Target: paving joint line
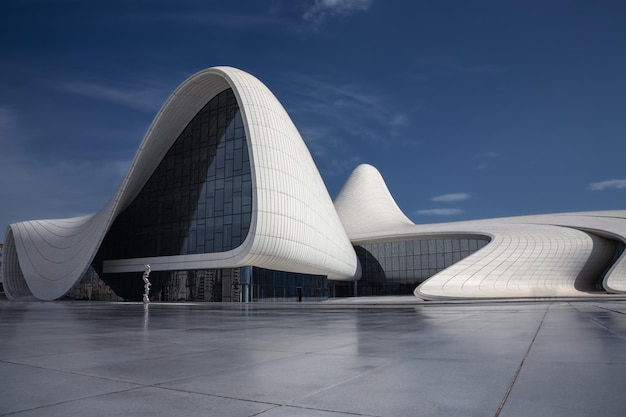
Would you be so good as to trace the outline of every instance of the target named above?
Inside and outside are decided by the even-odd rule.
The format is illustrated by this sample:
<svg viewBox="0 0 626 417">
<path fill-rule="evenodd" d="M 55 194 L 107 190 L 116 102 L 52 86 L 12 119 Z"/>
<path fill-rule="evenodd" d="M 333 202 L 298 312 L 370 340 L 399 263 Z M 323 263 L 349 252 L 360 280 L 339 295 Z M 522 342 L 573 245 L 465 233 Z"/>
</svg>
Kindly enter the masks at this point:
<svg viewBox="0 0 626 417">
<path fill-rule="evenodd" d="M 512 391 L 513 387 L 517 380 L 527 358 L 543 325 L 544 322 L 551 306 L 548 305 L 533 337 L 530 344 L 515 373 L 514 376 L 505 393 L 493 417 L 498 417 L 502 411 L 503 408 L 509 396 Z"/>
<path fill-rule="evenodd" d="M 607 326 L 599 320 L 593 317 L 588 313 L 580 310 L 576 308 L 578 312 L 585 316 L 585 317 L 598 325 L 610 333 L 617 337 L 621 339 L 626 339 L 626 337 Z M 596 308 L 614 313 L 624 315 L 625 313 L 618 310 L 615 310 L 597 305 L 595 305 Z"/>
</svg>

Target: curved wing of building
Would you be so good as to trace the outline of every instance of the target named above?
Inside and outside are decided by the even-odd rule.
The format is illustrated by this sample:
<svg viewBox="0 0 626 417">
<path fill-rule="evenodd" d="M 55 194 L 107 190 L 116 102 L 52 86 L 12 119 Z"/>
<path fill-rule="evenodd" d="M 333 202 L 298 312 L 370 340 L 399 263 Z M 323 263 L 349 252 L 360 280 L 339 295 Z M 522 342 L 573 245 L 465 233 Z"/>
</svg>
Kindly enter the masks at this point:
<svg viewBox="0 0 626 417">
<path fill-rule="evenodd" d="M 626 211 L 571 213 L 527 216 L 423 226 L 421 232 L 431 228 L 436 233 L 485 233 L 492 239 L 487 246 L 435 274 L 416 288 L 415 295 L 426 299 L 480 297 L 486 298 L 521 297 L 596 296 L 604 292 L 615 293 L 626 293 L 626 265 L 623 254 L 626 241 Z"/>
<path fill-rule="evenodd" d="M 458 225 L 456 230 L 467 232 L 472 230 L 490 234 L 491 242 L 480 250 L 439 272 L 421 284 L 415 291 L 415 295 L 427 299 L 450 298 L 499 298 L 532 297 L 581 296 L 599 293 L 596 284 L 604 269 L 610 262 L 615 250 L 615 245 L 609 240 L 571 228 L 529 223 L 509 224 L 505 221 L 494 221 L 474 226 L 470 224 Z"/>
<path fill-rule="evenodd" d="M 569 213 L 528 216 L 509 219 L 512 222 L 521 222 L 539 224 L 545 224 L 572 228 L 596 236 L 602 237 L 618 243 L 619 247 L 615 258 L 606 272 L 602 284 L 603 288 L 610 293 L 626 293 L 626 257 L 623 253 L 623 249 L 626 244 L 626 210 L 615 210 L 613 211 L 604 211 Z"/>
<path fill-rule="evenodd" d="M 4 290 L 9 300 L 51 300 L 61 297 L 82 277 L 98 247 L 101 235 L 105 230 L 114 204 L 110 201 L 98 214 L 94 215 L 70 219 L 29 221 L 10 225 L 5 235 L 5 250 L 3 268 Z"/>
<path fill-rule="evenodd" d="M 282 106 L 270 91 L 259 80 L 244 72 L 230 67 L 216 67 L 199 72 L 188 79 L 171 95 L 158 113 L 145 136 L 125 177 L 112 199 L 96 214 L 75 219 L 31 221 L 9 225 L 5 237 L 4 285 L 7 296 L 13 300 L 33 299 L 52 300 L 61 297 L 79 280 L 94 258 L 115 220 L 140 194 L 176 141 L 190 126 L 190 121 L 211 103 L 222 107 L 220 101 L 211 101 L 224 91 L 233 90 L 237 112 L 219 128 L 224 135 L 235 126 L 233 118 L 240 119 L 247 148 L 242 154 L 249 159 L 249 174 L 252 199 L 250 213 L 242 212 L 246 220 L 245 236 L 241 236 L 242 242 L 235 247 L 202 253 L 175 254 L 124 259 L 104 259 L 103 268 L 110 272 L 127 272 L 142 271 L 146 263 L 151 264 L 153 271 L 178 269 L 219 268 L 253 265 L 265 268 L 325 275 L 336 280 L 354 280 L 359 276 L 358 261 L 308 149 Z M 233 210 L 229 202 L 223 205 L 225 213 Z M 223 214 L 219 221 L 227 215 L 240 222 L 238 215 Z M 235 142 L 235 149 L 224 149 L 225 153 L 237 154 Z M 227 172 L 233 168 L 219 166 L 215 169 Z M 231 178 L 237 187 L 237 177 L 227 177 L 226 184 Z M 197 119 L 199 132 L 203 127 L 202 120 Z"/>
</svg>

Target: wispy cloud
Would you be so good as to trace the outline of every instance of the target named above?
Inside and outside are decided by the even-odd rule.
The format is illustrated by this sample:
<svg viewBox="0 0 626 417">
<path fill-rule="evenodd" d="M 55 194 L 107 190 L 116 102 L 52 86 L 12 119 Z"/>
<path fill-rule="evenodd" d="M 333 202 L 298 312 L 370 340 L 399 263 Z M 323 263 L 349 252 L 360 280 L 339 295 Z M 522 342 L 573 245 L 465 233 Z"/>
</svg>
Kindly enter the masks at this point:
<svg viewBox="0 0 626 417">
<path fill-rule="evenodd" d="M 595 191 L 601 191 L 607 189 L 626 189 L 626 179 L 612 179 L 604 181 L 593 183 L 589 185 L 588 189 Z"/>
<path fill-rule="evenodd" d="M 400 140 L 398 143 L 400 146 L 412 148 L 413 147 L 418 147 L 422 146 L 423 143 L 421 141 L 414 139 L 403 139 L 404 140 Z"/>
<path fill-rule="evenodd" d="M 428 216 L 452 216 L 461 214 L 465 211 L 459 208 L 435 208 L 431 209 L 424 209 L 416 211 L 415 214 L 419 215 Z M 471 198 L 471 195 L 468 193 L 448 193 L 431 198 L 431 202 L 445 203 L 449 203 L 462 201 Z"/>
<path fill-rule="evenodd" d="M 374 0 L 315 0 L 304 12 L 302 16 L 304 20 L 309 21 L 317 25 L 328 18 L 339 16 L 344 16 L 352 14 L 356 12 L 368 11 L 373 1 Z"/>
<path fill-rule="evenodd" d="M 17 134 L 18 118 L 16 113 L 14 110 L 7 106 L 0 105 L 0 144 L 3 150 L 3 154 L 7 152 L 7 148 L 12 138 L 17 143 L 19 142 L 12 137 Z M 7 172 L 4 168 L 3 172 Z"/>
<path fill-rule="evenodd" d="M 468 65 L 463 65 L 454 63 L 450 63 L 441 68 L 437 72 L 442 75 L 475 75 L 492 74 L 499 73 L 507 71 L 507 67 L 496 65 L 490 64 Z"/>
<path fill-rule="evenodd" d="M 321 171 L 326 175 L 347 175 L 354 166 L 331 162 L 342 160 L 353 162 L 354 148 L 348 144 L 356 140 L 365 147 L 374 146 L 377 152 L 396 150 L 400 147 L 413 149 L 422 143 L 412 136 L 409 128 L 411 117 L 406 108 L 396 104 L 392 98 L 370 86 L 360 85 L 353 80 L 343 83 L 340 76 L 336 82 L 327 82 L 316 77 L 299 74 L 292 74 L 288 77 L 289 95 L 282 101 L 294 121 L 315 158 Z M 346 167 L 342 173 L 341 167 Z"/>
<path fill-rule="evenodd" d="M 51 85 L 54 89 L 75 95 L 93 99 L 107 101 L 140 110 L 154 111 L 159 109 L 169 94 L 169 90 L 161 86 L 147 85 L 130 88 L 124 88 L 95 82 L 73 81 L 64 81 Z"/>
<path fill-rule="evenodd" d="M 500 157 L 500 153 L 499 152 L 491 151 L 486 151 L 488 152 L 479 153 L 474 155 L 474 159 L 477 159 L 482 161 L 493 160 Z M 484 170 L 489 167 L 489 164 L 485 162 L 481 162 L 473 167 L 473 170 L 480 171 L 480 170 Z"/>
<path fill-rule="evenodd" d="M 465 200 L 471 198 L 470 194 L 466 193 L 449 193 L 451 194 L 446 194 L 437 196 L 432 198 L 431 201 L 436 202 L 453 202 Z"/>
<path fill-rule="evenodd" d="M 0 210 L 0 228 L 14 222 L 32 219 L 73 217 L 96 212 L 110 198 L 128 166 L 129 161 L 111 161 L 103 165 L 86 161 L 82 162 L 72 161 L 38 161 L 26 156 L 12 155 L 11 159 L 0 156 L 0 164 L 12 173 L 11 178 L 0 178 L 0 190 L 4 198 Z"/>
<path fill-rule="evenodd" d="M 463 209 L 445 208 L 438 208 L 436 209 L 429 209 L 419 210 L 415 212 L 415 214 L 420 215 L 446 216 L 458 215 L 463 213 Z"/>
<path fill-rule="evenodd" d="M 453 77 L 473 77 L 496 76 L 508 72 L 510 68 L 496 63 L 488 62 L 477 62 L 472 59 L 462 58 L 458 55 L 445 56 L 439 56 L 427 58 L 421 57 L 417 58 L 413 61 L 415 65 L 412 74 L 406 77 L 417 82 L 429 80 L 440 77 L 446 78 Z"/>
<path fill-rule="evenodd" d="M 454 62 L 449 62 L 447 63 L 443 63 L 439 68 L 434 70 L 435 74 L 446 76 L 454 75 L 466 76 L 483 75 L 496 74 L 508 71 L 508 68 L 499 65 L 487 64 L 479 64 L 475 65 L 469 64 L 462 64 Z"/>
<path fill-rule="evenodd" d="M 341 176 L 354 169 L 362 160 L 361 156 L 355 155 L 354 150 L 350 150 L 346 142 L 343 139 L 336 137 L 330 128 L 323 126 L 312 126 L 306 125 L 299 130 L 316 162 L 317 167 L 322 173 L 324 177 L 337 176 Z M 345 157 L 340 157 L 343 155 L 350 155 Z"/>
<path fill-rule="evenodd" d="M 320 126 L 306 125 L 299 129 L 299 130 L 309 149 L 313 155 L 319 158 L 328 159 L 340 152 L 349 150 L 345 141 L 337 137 L 328 126 Z"/>
<path fill-rule="evenodd" d="M 339 81 L 331 83 L 312 77 L 308 77 L 298 74 L 292 74 L 290 82 L 290 89 L 296 96 L 288 110 L 296 116 L 314 117 L 317 124 L 321 118 L 328 121 L 328 126 L 333 126 L 352 136 L 372 141 L 380 145 L 391 145 L 393 139 L 405 128 L 410 124 L 410 115 L 401 108 L 396 108 L 393 104 L 393 100 L 384 93 L 378 92 L 367 86 L 362 86 L 352 83 L 343 83 Z M 412 146 L 420 143 L 402 134 L 402 139 L 393 144 Z"/>
<path fill-rule="evenodd" d="M 473 156 L 478 159 L 491 158 L 496 158 L 500 156 L 501 155 L 497 152 L 493 151 L 486 151 L 488 152 L 479 153 Z"/>
<path fill-rule="evenodd" d="M 328 161 L 324 166 L 324 174 L 333 176 L 342 175 L 346 172 L 350 172 L 356 168 L 363 160 L 358 156 L 353 156 L 348 158 L 334 158 Z"/>
<path fill-rule="evenodd" d="M 10 223 L 32 219 L 72 217 L 96 212 L 113 193 L 130 164 L 129 156 L 99 154 L 93 161 L 81 154 L 76 155 L 71 152 L 64 152 L 61 156 L 39 155 L 28 146 L 31 137 L 18 112 L 9 106 L 0 105 L 0 165 L 3 171 L 11 175 L 0 175 L 0 193 L 2 200 L 0 207 L 0 231 Z"/>
<path fill-rule="evenodd" d="M 409 122 L 408 117 L 406 114 L 399 114 L 395 116 L 389 121 L 390 126 L 395 127 L 402 127 L 408 125 Z"/>
<path fill-rule="evenodd" d="M 5 129 L 8 125 L 12 125 L 14 122 L 16 117 L 15 113 L 10 107 L 2 105 L 1 107 L 0 105 L 0 129 Z"/>
</svg>

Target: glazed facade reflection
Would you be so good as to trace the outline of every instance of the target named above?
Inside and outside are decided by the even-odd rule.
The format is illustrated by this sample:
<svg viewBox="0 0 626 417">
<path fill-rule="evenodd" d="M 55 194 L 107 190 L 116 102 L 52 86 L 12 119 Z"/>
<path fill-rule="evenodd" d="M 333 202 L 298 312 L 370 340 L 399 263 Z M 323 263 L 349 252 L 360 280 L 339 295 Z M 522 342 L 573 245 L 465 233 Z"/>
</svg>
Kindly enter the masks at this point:
<svg viewBox="0 0 626 417">
<path fill-rule="evenodd" d="M 415 288 L 428 278 L 477 251 L 489 243 L 489 238 L 476 236 L 471 238 L 455 239 L 422 239 L 363 244 L 354 247 L 362 267 L 362 279 L 357 283 L 358 295 L 395 295 L 412 294 Z"/>
<path fill-rule="evenodd" d="M 270 270 L 262 268 L 254 267 L 252 275 L 252 296 L 254 301 L 275 301 L 324 300 L 328 298 L 327 276 L 287 272 Z"/>
<path fill-rule="evenodd" d="M 258 302 L 323 300 L 328 298 L 326 276 L 285 272 L 252 267 L 250 281 L 246 282 L 242 268 L 165 271 L 152 271 L 150 275 L 151 287 L 150 296 L 151 302 L 236 302 L 253 301 Z M 143 290 L 143 281 L 139 273 L 128 273 L 106 274 L 104 279 L 116 295 L 127 301 L 141 301 Z M 245 284 L 249 284 L 249 291 L 245 291 Z"/>
<path fill-rule="evenodd" d="M 97 271 L 103 260 L 209 253 L 228 251 L 241 245 L 249 231 L 252 209 L 252 185 L 247 140 L 240 111 L 232 90 L 228 89 L 213 98 L 191 121 L 177 139 L 133 203 L 118 217 L 107 235 L 94 263 Z"/>
</svg>

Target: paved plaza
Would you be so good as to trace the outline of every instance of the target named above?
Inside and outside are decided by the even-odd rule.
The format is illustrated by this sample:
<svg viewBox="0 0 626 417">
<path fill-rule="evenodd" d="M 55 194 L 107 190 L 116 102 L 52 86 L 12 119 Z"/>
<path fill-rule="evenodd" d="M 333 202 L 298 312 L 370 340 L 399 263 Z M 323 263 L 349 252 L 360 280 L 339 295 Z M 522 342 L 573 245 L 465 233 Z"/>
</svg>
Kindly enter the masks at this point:
<svg viewBox="0 0 626 417">
<path fill-rule="evenodd" d="M 626 299 L 435 303 L 409 298 L 339 300 L 317 303 L 269 304 L 157 304 L 81 302 L 21 303 L 0 302 L 0 416 L 252 416 L 271 417 L 294 416 L 321 417 L 360 416 L 508 416 L 623 416 L 626 411 Z"/>
</svg>

